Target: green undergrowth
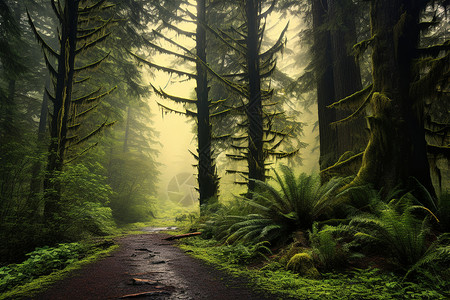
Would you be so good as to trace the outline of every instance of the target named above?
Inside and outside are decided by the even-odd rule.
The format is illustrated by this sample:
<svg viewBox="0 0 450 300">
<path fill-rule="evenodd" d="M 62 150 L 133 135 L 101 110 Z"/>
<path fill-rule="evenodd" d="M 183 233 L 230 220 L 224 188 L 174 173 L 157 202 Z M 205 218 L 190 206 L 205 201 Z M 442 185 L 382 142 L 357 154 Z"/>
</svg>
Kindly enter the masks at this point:
<svg viewBox="0 0 450 300">
<path fill-rule="evenodd" d="M 48 288 L 57 281 L 69 276 L 71 272 L 108 255 L 112 251 L 119 247 L 109 240 L 96 241 L 98 242 L 74 243 L 60 244 L 56 247 L 45 247 L 39 248 L 26 255 L 30 258 L 19 264 L 13 264 L 0 268 L 0 300 L 7 299 L 19 299 L 25 297 L 29 297 Z"/>
<path fill-rule="evenodd" d="M 4 266 L 0 268 L 0 300 L 7 299 L 18 299 L 31 296 L 46 289 L 56 282 L 70 275 L 71 272 L 106 256 L 118 247 L 111 241 L 113 239 L 132 234 L 144 234 L 149 232 L 140 230 L 145 227 L 170 227 L 185 228 L 189 226 L 190 222 L 177 222 L 173 219 L 154 219 L 147 222 L 140 222 L 128 224 L 119 227 L 117 231 L 112 235 L 104 237 L 92 237 L 88 240 L 79 242 L 60 244 L 55 247 L 41 247 L 32 252 L 27 254 L 28 259 L 21 263 Z M 174 235 L 181 233 L 180 229 L 163 232 Z"/>
<path fill-rule="evenodd" d="M 192 255 L 233 276 L 248 279 L 250 284 L 254 289 L 273 294 L 274 298 L 283 299 L 291 298 L 296 299 L 430 299 L 447 299 L 442 293 L 441 288 L 437 282 L 434 287 L 424 284 L 404 281 L 397 275 L 374 268 L 370 269 L 356 269 L 340 273 L 329 273 L 321 274 L 321 280 L 304 278 L 285 269 L 284 265 L 267 259 L 267 249 L 264 245 L 256 246 L 232 245 L 219 245 L 215 240 L 205 240 L 197 237 L 183 240 L 179 247 Z M 260 261 L 262 256 L 264 263 L 254 263 Z"/>
</svg>

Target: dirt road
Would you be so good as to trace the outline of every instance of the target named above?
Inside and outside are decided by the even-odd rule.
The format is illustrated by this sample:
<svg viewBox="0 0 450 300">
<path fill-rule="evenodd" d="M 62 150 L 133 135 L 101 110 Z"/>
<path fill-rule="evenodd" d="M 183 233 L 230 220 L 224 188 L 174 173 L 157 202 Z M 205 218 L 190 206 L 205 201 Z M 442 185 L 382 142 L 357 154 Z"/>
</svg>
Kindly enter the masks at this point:
<svg viewBox="0 0 450 300">
<path fill-rule="evenodd" d="M 149 233 L 153 229 L 148 228 L 149 234 L 132 235 L 121 238 L 117 241 L 120 247 L 108 257 L 74 272 L 73 276 L 58 282 L 51 288 L 45 292 L 32 298 L 50 300 L 62 299 L 66 300 L 115 299 L 188 299 L 230 300 L 251 299 L 276 299 L 273 297 L 253 292 L 246 286 L 245 281 L 234 279 L 224 273 L 206 265 L 202 262 L 185 254 L 182 250 L 174 246 L 174 242 L 168 242 L 163 239 L 169 235 L 162 233 Z"/>
</svg>

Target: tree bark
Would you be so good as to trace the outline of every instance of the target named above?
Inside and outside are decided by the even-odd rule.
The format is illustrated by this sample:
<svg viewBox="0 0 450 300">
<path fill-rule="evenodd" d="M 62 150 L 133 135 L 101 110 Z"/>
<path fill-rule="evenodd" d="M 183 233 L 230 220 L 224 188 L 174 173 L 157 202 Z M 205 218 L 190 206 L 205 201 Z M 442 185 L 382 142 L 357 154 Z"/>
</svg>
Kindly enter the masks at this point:
<svg viewBox="0 0 450 300">
<path fill-rule="evenodd" d="M 58 66 L 55 93 L 55 98 L 53 102 L 53 112 L 50 124 L 50 135 L 51 139 L 49 147 L 49 153 L 47 167 L 47 172 L 44 181 L 44 195 L 45 199 L 44 212 L 44 218 L 46 222 L 51 222 L 56 220 L 61 211 L 61 205 L 60 201 L 61 193 L 61 187 L 57 179 L 58 173 L 62 171 L 64 162 L 67 130 L 67 122 L 70 109 L 70 105 L 75 67 L 75 56 L 77 33 L 78 12 L 79 0 L 65 0 L 63 19 L 64 23 L 61 24 L 61 28 L 60 51 L 58 61 Z"/>
<path fill-rule="evenodd" d="M 423 119 L 423 107 L 414 101 L 410 94 L 411 83 L 417 79 L 411 69 L 412 64 L 419 38 L 419 13 L 422 8 L 424 1 L 414 0 L 371 0 L 371 18 L 373 43 L 372 44 L 373 82 L 373 95 L 370 101 L 370 113 L 368 117 L 370 129 L 369 142 L 364 154 L 361 168 L 355 180 L 356 183 L 372 183 L 375 187 L 388 192 L 398 187 L 408 188 L 411 177 L 415 178 L 434 195 L 434 190 L 431 183 L 429 167 L 427 158 Z"/>
<path fill-rule="evenodd" d="M 258 37 L 259 23 L 258 17 L 260 9 L 260 1 L 254 0 L 246 0 L 246 4 L 245 8 L 246 14 L 248 31 L 246 39 L 247 49 L 247 60 L 249 88 L 249 102 L 246 108 L 246 112 L 248 120 L 248 152 L 247 156 L 249 176 L 249 180 L 248 187 L 249 191 L 253 191 L 255 187 L 255 182 L 251 179 L 265 181 L 265 165 L 264 167 L 265 156 L 263 146 L 263 117 L 261 91 L 260 66 L 259 63 L 259 41 Z"/>
<path fill-rule="evenodd" d="M 213 202 L 218 190 L 218 181 L 216 173 L 212 151 L 211 127 L 209 115 L 209 97 L 207 71 L 201 62 L 197 62 L 197 87 L 196 85 L 197 100 L 196 104 L 197 108 L 198 152 L 198 179 L 200 199 L 199 197 L 200 207 L 202 207 Z M 198 0 L 197 5 L 197 14 L 198 22 L 196 34 L 196 48 L 198 59 L 204 62 L 207 62 L 206 45 L 206 30 L 200 23 L 206 23 L 206 0 Z"/>
<path fill-rule="evenodd" d="M 48 108 L 48 102 L 49 98 L 47 93 L 44 88 L 43 100 L 42 101 L 40 115 L 37 137 L 36 150 L 36 155 L 39 156 L 45 151 L 45 138 L 47 122 Z M 34 163 L 32 169 L 32 176 L 30 184 L 30 188 L 29 199 L 32 203 L 29 203 L 30 210 L 35 214 L 38 209 L 36 195 L 41 192 L 42 184 L 42 177 L 39 176 L 42 168 L 42 163 L 39 157 Z M 48 88 L 51 82 L 50 78 L 51 77 L 47 78 L 45 86 Z"/>
<path fill-rule="evenodd" d="M 318 112 L 319 128 L 320 150 L 320 156 L 319 160 L 320 170 L 325 169 L 333 164 L 339 158 L 337 154 L 337 134 L 336 129 L 329 125 L 336 120 L 336 112 L 326 107 L 335 101 L 335 93 L 333 67 L 331 43 L 331 38 L 328 30 L 322 28 L 326 21 L 326 12 L 328 8 L 326 0 L 312 0 L 313 31 L 315 60 L 315 74 L 317 86 L 317 96 Z"/>
<path fill-rule="evenodd" d="M 360 70 L 357 62 L 351 52 L 353 46 L 356 42 L 355 12 L 354 5 L 351 1 L 346 1 L 328 0 L 328 13 L 330 23 L 337 27 L 330 29 L 331 46 L 333 66 L 333 76 L 335 101 L 338 101 L 362 89 Z M 345 152 L 350 151 L 354 154 L 363 151 L 367 143 L 366 123 L 363 117 L 359 117 L 350 124 L 341 124 L 337 127 L 336 146 L 337 158 L 341 157 Z M 352 112 L 338 110 L 336 113 L 336 121 L 344 118 Z M 358 166 L 354 170 L 353 175 L 357 174 Z M 342 174 L 346 176 L 352 174 Z"/>
<path fill-rule="evenodd" d="M 128 106 L 127 111 L 127 117 L 125 130 L 123 148 L 123 152 L 125 153 L 129 152 L 128 142 L 129 140 L 129 130 L 130 124 L 131 110 L 131 106 Z"/>
</svg>

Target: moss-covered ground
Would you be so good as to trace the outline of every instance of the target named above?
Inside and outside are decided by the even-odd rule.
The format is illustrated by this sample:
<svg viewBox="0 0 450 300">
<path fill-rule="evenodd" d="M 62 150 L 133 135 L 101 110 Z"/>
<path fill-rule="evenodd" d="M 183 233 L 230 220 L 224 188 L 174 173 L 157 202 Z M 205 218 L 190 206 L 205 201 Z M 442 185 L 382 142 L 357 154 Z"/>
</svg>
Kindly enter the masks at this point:
<svg viewBox="0 0 450 300">
<path fill-rule="evenodd" d="M 241 246 L 222 246 L 211 240 L 203 240 L 199 238 L 190 238 L 182 241 L 179 246 L 191 255 L 204 261 L 234 276 L 248 279 L 253 288 L 274 294 L 274 299 L 284 299 L 288 298 L 299 299 L 447 299 L 440 289 L 438 283 L 432 286 L 425 283 L 421 284 L 402 280 L 400 276 L 374 268 L 368 269 L 354 269 L 339 273 L 329 273 L 321 274 L 321 279 L 310 279 L 302 277 L 287 270 L 279 263 L 268 259 L 255 265 L 255 259 L 261 261 L 258 257 L 265 255 L 260 248 L 248 248 Z"/>
</svg>

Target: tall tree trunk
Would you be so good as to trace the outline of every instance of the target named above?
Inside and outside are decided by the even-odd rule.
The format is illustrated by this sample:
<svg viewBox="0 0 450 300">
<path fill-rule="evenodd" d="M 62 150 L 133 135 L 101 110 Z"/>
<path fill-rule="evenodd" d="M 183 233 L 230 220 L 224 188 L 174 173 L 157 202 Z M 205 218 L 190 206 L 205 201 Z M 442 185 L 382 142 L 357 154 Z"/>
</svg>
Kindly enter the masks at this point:
<svg viewBox="0 0 450 300">
<path fill-rule="evenodd" d="M 123 148 L 123 152 L 125 153 L 129 152 L 128 142 L 129 140 L 129 134 L 130 120 L 131 114 L 130 116 L 131 110 L 131 106 L 128 106 L 127 111 L 127 117 L 125 130 L 124 139 Z"/>
<path fill-rule="evenodd" d="M 15 102 L 16 79 L 10 79 L 8 83 L 8 93 L 5 98 L 5 102 L 2 106 L 4 107 L 3 114 L 3 118 L 2 131 L 4 142 L 9 142 L 8 140 L 13 137 L 17 137 L 18 131 L 17 133 L 14 124 L 15 120 L 14 116 L 16 111 Z"/>
<path fill-rule="evenodd" d="M 333 72 L 334 94 L 335 98 L 334 101 L 338 101 L 362 89 L 360 69 L 359 65 L 352 54 L 352 47 L 356 42 L 355 9 L 354 5 L 351 1 L 333 0 L 327 0 L 329 21 L 334 26 L 330 31 Z M 350 151 L 353 155 L 362 152 L 367 144 L 366 122 L 363 117 L 359 117 L 349 124 L 344 123 L 337 126 L 336 131 L 335 149 L 336 153 L 335 158 L 339 158 L 345 153 Z M 338 174 L 342 176 L 355 175 L 360 167 L 360 161 L 344 168 L 338 170 Z M 343 119 L 352 112 L 349 111 L 336 110 L 336 121 Z"/>
<path fill-rule="evenodd" d="M 30 184 L 29 204 L 30 209 L 34 215 L 38 210 L 38 205 L 36 197 L 41 191 L 42 177 L 39 176 L 42 168 L 42 163 L 39 156 L 45 151 L 45 137 L 47 124 L 48 106 L 48 102 L 49 98 L 47 93 L 44 88 L 43 100 L 42 101 L 39 121 L 37 139 L 37 143 L 36 154 L 38 157 L 34 163 L 32 167 L 32 176 Z M 48 77 L 45 86 L 49 89 L 50 81 L 51 83 L 50 77 Z"/>
<path fill-rule="evenodd" d="M 255 187 L 255 182 L 251 179 L 265 181 L 265 164 L 264 166 L 265 156 L 263 146 L 263 135 L 264 131 L 263 124 L 263 117 L 261 91 L 260 66 L 259 63 L 259 41 L 258 37 L 259 25 L 259 21 L 258 17 L 260 9 L 260 1 L 254 0 L 246 0 L 246 7 L 245 5 L 248 31 L 246 40 L 247 46 L 247 57 L 249 89 L 249 101 L 246 110 L 248 121 L 248 152 L 247 156 L 249 176 L 249 183 L 248 185 L 249 191 L 253 191 Z"/>
<path fill-rule="evenodd" d="M 319 127 L 320 149 L 320 157 L 319 162 L 321 170 L 325 169 L 333 164 L 339 158 L 337 154 L 337 143 L 336 145 L 337 136 L 336 129 L 329 125 L 336 120 L 336 112 L 326 107 L 333 103 L 335 98 L 335 94 L 331 42 L 331 38 L 328 30 L 324 30 L 323 27 L 326 22 L 327 0 L 312 0 L 313 32 L 314 37 L 315 69 L 315 74 L 317 85 L 317 95 L 318 113 Z"/>
<path fill-rule="evenodd" d="M 201 207 L 206 204 L 210 203 L 211 199 L 217 195 L 218 187 L 218 182 L 214 162 L 212 155 L 211 132 L 211 127 L 209 115 L 209 108 L 207 71 L 201 62 L 197 62 L 197 74 L 196 85 L 197 100 L 196 104 L 197 108 L 198 150 L 198 179 L 200 199 L 199 200 Z M 206 47 L 206 29 L 201 24 L 206 24 L 206 0 L 198 0 L 197 5 L 197 14 L 198 22 L 196 34 L 196 49 L 198 58 L 203 62 L 207 62 Z"/>
<path fill-rule="evenodd" d="M 370 108 L 371 114 L 368 118 L 370 127 L 370 139 L 364 154 L 362 165 L 355 182 L 373 183 L 376 188 L 383 188 L 386 192 L 400 186 L 407 187 L 411 177 L 415 177 L 434 195 L 434 190 L 431 183 L 429 167 L 427 158 L 423 119 L 423 107 L 414 101 L 410 94 L 411 83 L 415 80 L 411 68 L 419 38 L 419 13 L 424 1 L 414 0 L 372 0 L 371 5 L 372 43 L 373 83 L 373 95 L 370 101 Z"/>
<path fill-rule="evenodd" d="M 50 135 L 51 139 L 49 147 L 49 152 L 47 168 L 47 172 L 44 181 L 45 200 L 44 211 L 44 218 L 46 222 L 54 222 L 58 217 L 61 211 L 61 205 L 60 201 L 61 195 L 61 186 L 57 180 L 58 173 L 62 171 L 65 153 L 67 129 L 67 122 L 70 108 L 73 80 L 75 68 L 74 64 L 75 58 L 79 0 L 66 0 L 64 8 L 63 22 L 61 26 L 60 52 L 59 54 L 55 93 L 55 98 L 53 102 L 53 112 L 50 124 Z"/>
</svg>

